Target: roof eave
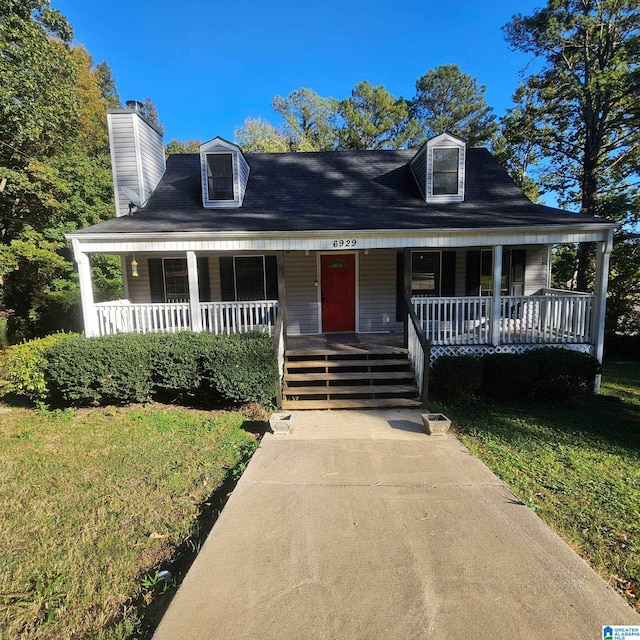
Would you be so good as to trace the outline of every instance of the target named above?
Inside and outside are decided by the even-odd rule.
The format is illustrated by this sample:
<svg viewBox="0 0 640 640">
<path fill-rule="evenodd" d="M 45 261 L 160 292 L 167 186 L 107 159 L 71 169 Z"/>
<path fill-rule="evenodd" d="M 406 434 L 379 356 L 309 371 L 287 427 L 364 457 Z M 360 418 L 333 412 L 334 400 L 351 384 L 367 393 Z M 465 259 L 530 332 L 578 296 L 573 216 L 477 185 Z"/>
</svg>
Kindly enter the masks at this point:
<svg viewBox="0 0 640 640">
<path fill-rule="evenodd" d="M 365 236 L 398 236 L 415 235 L 421 237 L 425 235 L 441 236 L 446 235 L 461 235 L 473 233 L 493 234 L 504 233 L 525 233 L 555 232 L 563 230 L 575 233 L 614 229 L 619 225 L 613 222 L 604 221 L 585 224 L 558 224 L 515 226 L 426 229 L 368 229 L 356 230 L 334 229 L 291 231 L 231 231 L 121 232 L 89 233 L 72 232 L 64 235 L 68 240 L 89 241 L 111 241 L 118 240 L 129 241 L 134 240 L 157 241 L 188 238 L 192 240 L 205 239 L 242 238 L 291 238 L 302 234 L 306 237 L 332 236 L 343 236 L 354 234 Z"/>
</svg>

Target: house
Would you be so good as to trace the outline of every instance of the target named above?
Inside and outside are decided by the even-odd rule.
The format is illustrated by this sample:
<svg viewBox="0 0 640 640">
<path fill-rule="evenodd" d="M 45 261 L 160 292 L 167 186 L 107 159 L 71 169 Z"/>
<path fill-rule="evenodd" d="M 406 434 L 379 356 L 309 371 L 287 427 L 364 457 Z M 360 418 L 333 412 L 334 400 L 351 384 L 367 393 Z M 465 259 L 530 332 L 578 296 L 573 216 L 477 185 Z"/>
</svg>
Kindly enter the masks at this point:
<svg viewBox="0 0 640 640">
<path fill-rule="evenodd" d="M 69 234 L 79 271 L 85 332 L 90 336 L 115 333 L 189 330 L 217 332 L 270 330 L 277 345 L 281 372 L 289 374 L 285 402 L 292 406 L 319 406 L 315 400 L 360 400 L 394 399 L 397 391 L 409 402 L 408 390 L 424 382 L 425 345 L 431 344 L 430 359 L 449 353 L 518 352 L 542 346 L 561 346 L 602 356 L 608 266 L 614 225 L 610 222 L 531 203 L 486 149 L 467 147 L 465 141 L 449 133 L 435 137 L 416 150 L 263 154 L 243 153 L 239 147 L 219 137 L 201 145 L 200 153 L 165 157 L 161 133 L 142 117 L 135 102 L 109 112 L 108 119 L 117 215 L 108 221 Z M 551 249 L 555 243 L 597 242 L 596 294 L 550 289 Z M 93 299 L 89 257 L 96 252 L 121 256 L 126 299 L 96 304 Z M 381 375 L 408 357 L 411 364 L 395 376 Z M 358 390 L 350 395 L 344 386 L 353 378 Z M 318 399 L 313 388 L 331 387 Z M 342 365 L 351 347 L 352 366 Z"/>
</svg>

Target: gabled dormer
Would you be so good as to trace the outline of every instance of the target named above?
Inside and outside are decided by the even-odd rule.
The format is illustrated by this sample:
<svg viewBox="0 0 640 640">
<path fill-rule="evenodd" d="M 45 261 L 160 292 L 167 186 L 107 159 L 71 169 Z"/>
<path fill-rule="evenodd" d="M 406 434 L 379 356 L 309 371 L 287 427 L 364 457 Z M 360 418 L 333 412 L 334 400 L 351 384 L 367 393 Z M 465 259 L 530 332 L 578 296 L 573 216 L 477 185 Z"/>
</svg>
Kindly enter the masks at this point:
<svg viewBox="0 0 640 640">
<path fill-rule="evenodd" d="M 419 150 L 410 162 L 410 168 L 426 201 L 439 203 L 444 202 L 464 202 L 465 182 L 465 166 L 466 144 L 464 139 L 449 133 L 444 133 L 427 141 Z"/>
<path fill-rule="evenodd" d="M 200 146 L 201 177 L 203 206 L 207 208 L 237 208 L 242 206 L 247 184 L 250 168 L 238 146 L 220 137 L 216 137 Z"/>
</svg>

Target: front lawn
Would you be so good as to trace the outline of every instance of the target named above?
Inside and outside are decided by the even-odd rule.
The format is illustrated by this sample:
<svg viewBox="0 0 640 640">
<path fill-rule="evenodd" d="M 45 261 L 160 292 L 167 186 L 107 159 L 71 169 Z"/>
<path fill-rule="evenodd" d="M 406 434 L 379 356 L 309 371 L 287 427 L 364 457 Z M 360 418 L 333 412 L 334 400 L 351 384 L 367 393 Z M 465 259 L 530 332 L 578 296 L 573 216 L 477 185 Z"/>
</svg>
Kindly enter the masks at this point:
<svg viewBox="0 0 640 640">
<path fill-rule="evenodd" d="M 240 427 L 246 419 L 238 412 L 209 412 L 169 408 L 114 408 L 74 411 L 39 412 L 25 409 L 0 407 L 0 500 L 2 553 L 0 557 L 0 638 L 51 639 L 114 639 L 138 637 L 141 632 L 141 609 L 159 589 L 156 570 L 165 568 L 176 548 L 197 533 L 198 517 L 206 502 L 234 468 L 237 474 L 256 447 L 256 439 Z"/>
<path fill-rule="evenodd" d="M 565 404 L 513 404 L 466 408 L 449 407 L 443 408 L 453 420 L 462 442 L 494 471 L 514 492 L 555 530 L 640 612 L 640 577 L 640 363 L 607 363 L 603 378 L 603 395 L 584 398 Z"/>
</svg>

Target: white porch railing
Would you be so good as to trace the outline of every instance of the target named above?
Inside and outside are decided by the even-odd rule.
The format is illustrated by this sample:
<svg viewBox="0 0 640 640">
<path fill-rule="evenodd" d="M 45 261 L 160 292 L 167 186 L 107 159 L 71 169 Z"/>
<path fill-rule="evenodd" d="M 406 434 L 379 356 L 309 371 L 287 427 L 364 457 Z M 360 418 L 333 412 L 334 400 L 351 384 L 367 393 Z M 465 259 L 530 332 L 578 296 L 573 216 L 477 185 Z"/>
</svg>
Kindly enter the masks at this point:
<svg viewBox="0 0 640 640">
<path fill-rule="evenodd" d="M 414 310 L 427 339 L 434 345 L 451 345 L 484 344 L 489 343 L 492 301 L 491 297 L 448 297 L 444 298 L 424 297 L 415 297 L 411 299 Z"/>
<path fill-rule="evenodd" d="M 268 300 L 264 301 L 230 302 L 218 302 L 200 303 L 200 310 L 203 330 L 216 334 L 244 333 L 251 331 L 261 331 L 272 333 L 275 325 L 278 305 L 277 300 Z"/>
<path fill-rule="evenodd" d="M 579 344 L 592 342 L 592 319 L 595 296 L 588 294 L 564 293 L 553 290 L 540 295 L 524 296 L 500 296 L 500 310 L 497 327 L 499 344 Z M 445 298 L 415 297 L 410 301 L 426 337 L 434 346 L 490 344 L 492 339 L 491 330 L 493 298 L 489 297 L 449 297 Z"/>
<path fill-rule="evenodd" d="M 96 304 L 95 309 L 97 315 L 99 336 L 120 333 L 141 333 L 174 332 L 192 329 L 190 305 L 186 303 L 166 303 L 132 304 L 127 299 Z M 202 326 L 202 330 L 216 334 L 227 333 L 242 333 L 256 330 L 272 333 L 277 314 L 277 300 L 267 301 L 200 303 L 199 307 Z"/>
<path fill-rule="evenodd" d="M 594 300 L 594 296 L 587 294 L 558 294 L 554 290 L 553 294 L 536 296 L 505 296 L 501 298 L 500 329 L 501 343 L 507 344 L 522 343 L 562 343 L 570 344 L 591 342 L 591 323 Z"/>
</svg>

